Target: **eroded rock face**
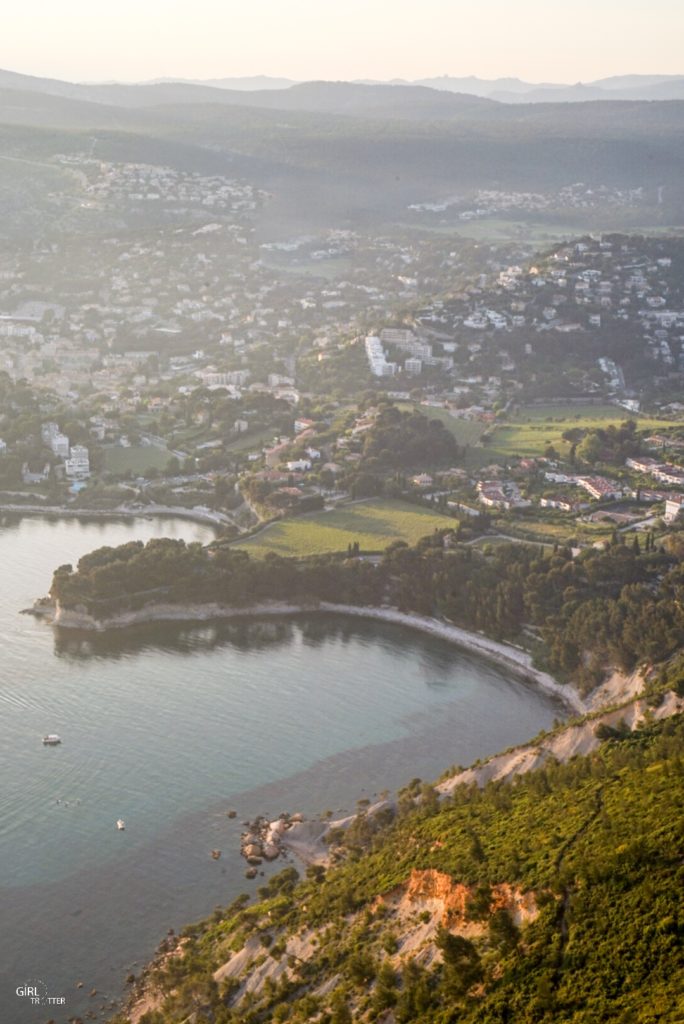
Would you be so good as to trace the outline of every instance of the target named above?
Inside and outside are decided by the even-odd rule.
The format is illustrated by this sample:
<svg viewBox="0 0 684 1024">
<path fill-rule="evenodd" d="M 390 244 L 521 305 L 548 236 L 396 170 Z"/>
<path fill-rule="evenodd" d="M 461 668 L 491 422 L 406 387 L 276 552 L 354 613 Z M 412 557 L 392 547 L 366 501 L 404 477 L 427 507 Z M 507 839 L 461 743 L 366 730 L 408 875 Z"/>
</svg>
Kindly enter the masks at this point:
<svg viewBox="0 0 684 1024">
<path fill-rule="evenodd" d="M 452 928 L 465 922 L 467 907 L 471 893 L 468 887 L 453 880 L 450 875 L 434 869 L 418 870 L 414 868 L 406 884 L 405 897 L 409 902 L 422 903 L 427 900 L 436 900 L 442 904 L 441 924 L 445 927 Z"/>
<path fill-rule="evenodd" d="M 435 869 L 413 869 L 399 901 L 404 904 L 414 904 L 418 908 L 427 908 L 440 913 L 440 923 L 451 930 L 471 929 L 472 922 L 468 919 L 468 906 L 473 894 L 472 888 L 454 880 L 449 874 Z M 524 892 L 508 883 L 501 883 L 492 887 L 489 911 L 493 913 L 502 908 L 507 910 L 517 927 L 534 920 L 539 914 L 534 892 Z"/>
</svg>

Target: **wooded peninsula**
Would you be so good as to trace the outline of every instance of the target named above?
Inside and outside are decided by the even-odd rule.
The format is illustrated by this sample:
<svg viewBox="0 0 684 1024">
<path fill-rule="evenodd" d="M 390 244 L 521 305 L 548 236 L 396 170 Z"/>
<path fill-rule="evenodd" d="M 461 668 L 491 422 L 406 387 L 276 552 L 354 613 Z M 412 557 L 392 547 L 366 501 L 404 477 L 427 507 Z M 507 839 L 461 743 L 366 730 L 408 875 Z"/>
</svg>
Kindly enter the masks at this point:
<svg viewBox="0 0 684 1024">
<path fill-rule="evenodd" d="M 458 542 L 455 532 L 439 531 L 412 547 L 396 542 L 379 558 L 367 559 L 355 553 L 290 560 L 272 554 L 260 560 L 219 541 L 208 546 L 169 539 L 133 542 L 115 548 L 103 547 L 81 558 L 75 570 L 69 564 L 56 569 L 49 594 L 61 611 L 80 612 L 106 624 L 108 617 L 161 604 L 178 606 L 216 603 L 236 609 L 254 608 L 268 601 L 307 606 L 321 601 L 373 607 L 393 607 L 405 613 L 435 617 L 498 640 L 517 641 L 533 652 L 538 666 L 585 692 L 599 683 L 609 665 L 627 673 L 640 664 L 663 663 L 684 646 L 684 575 L 682 534 L 675 534 L 667 547 L 656 547 L 650 537 L 625 543 L 621 534 L 606 549 L 587 549 L 578 554 L 561 547 L 551 552 L 530 545 L 508 544 L 479 549 Z M 681 661 L 676 659 L 663 670 L 671 682 L 684 674 Z"/>
</svg>

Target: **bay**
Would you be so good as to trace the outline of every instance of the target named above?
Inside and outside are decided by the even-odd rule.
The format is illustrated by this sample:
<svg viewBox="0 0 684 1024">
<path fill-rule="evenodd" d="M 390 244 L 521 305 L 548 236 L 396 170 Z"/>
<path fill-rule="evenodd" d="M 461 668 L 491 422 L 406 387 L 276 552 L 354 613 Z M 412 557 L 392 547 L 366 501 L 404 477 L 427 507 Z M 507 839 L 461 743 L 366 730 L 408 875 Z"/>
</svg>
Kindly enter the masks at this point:
<svg viewBox="0 0 684 1024">
<path fill-rule="evenodd" d="M 554 698 L 441 640 L 391 624 L 328 615 L 200 624 L 154 624 L 103 635 L 56 630 L 19 612 L 47 590 L 53 569 L 99 546 L 163 535 L 208 542 L 212 528 L 180 520 L 77 521 L 28 518 L 3 520 L 0 526 L 0 959 L 0 1019 L 8 1024 L 69 1018 L 90 1011 L 105 1020 L 128 972 L 137 973 L 167 930 L 204 915 L 260 883 L 246 881 L 238 850 L 241 819 L 258 813 L 352 811 L 358 798 L 401 786 L 415 776 L 431 780 L 452 763 L 465 764 L 534 735 L 564 712 Z M 50 995 L 65 998 L 64 1006 L 34 1007 L 14 990 L 38 978 Z M 43 748 L 41 736 L 57 731 L 64 742 L 57 748 Z M 222 849 L 221 860 L 211 860 L 211 848 Z M 115 828 L 119 816 L 127 821 L 124 833 Z M 230 807 L 239 811 L 236 820 L 226 818 Z"/>
</svg>

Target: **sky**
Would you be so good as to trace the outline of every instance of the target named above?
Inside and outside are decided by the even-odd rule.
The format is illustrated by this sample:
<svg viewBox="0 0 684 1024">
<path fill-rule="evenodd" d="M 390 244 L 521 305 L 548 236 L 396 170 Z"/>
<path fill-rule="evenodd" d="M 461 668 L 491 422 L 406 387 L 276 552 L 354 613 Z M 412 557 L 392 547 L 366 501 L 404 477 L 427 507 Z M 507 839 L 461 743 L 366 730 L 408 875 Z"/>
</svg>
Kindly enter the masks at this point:
<svg viewBox="0 0 684 1024">
<path fill-rule="evenodd" d="M 684 2 L 678 0 L 498 0 L 3 0 L 0 68 L 75 81 L 142 80 L 161 77 L 210 78 L 266 74 L 297 79 L 420 78 L 444 74 L 490 78 L 513 76 L 531 81 L 576 82 L 627 73 L 684 75 Z"/>
</svg>

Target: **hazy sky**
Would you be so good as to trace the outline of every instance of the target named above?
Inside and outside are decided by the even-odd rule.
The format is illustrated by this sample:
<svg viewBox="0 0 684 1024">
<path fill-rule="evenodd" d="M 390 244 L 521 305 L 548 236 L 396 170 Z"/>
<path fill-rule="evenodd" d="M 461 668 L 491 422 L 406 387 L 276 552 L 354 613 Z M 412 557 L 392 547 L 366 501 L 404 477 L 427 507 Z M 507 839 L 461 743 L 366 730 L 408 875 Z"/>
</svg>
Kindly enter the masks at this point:
<svg viewBox="0 0 684 1024">
<path fill-rule="evenodd" d="M 3 0 L 0 67 L 32 74 L 79 80 L 125 79 L 134 80 L 166 76 L 200 78 L 269 74 L 301 79 L 417 78 L 443 74 L 494 77 L 513 75 L 535 81 L 578 81 L 624 73 L 684 73 L 684 0 L 495 0 Z"/>
</svg>

